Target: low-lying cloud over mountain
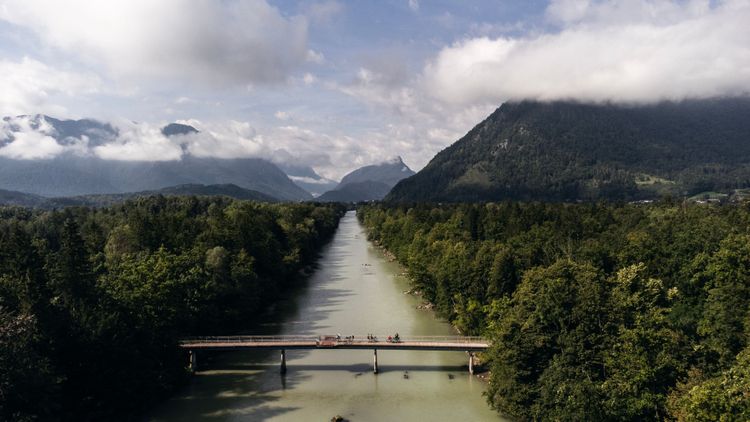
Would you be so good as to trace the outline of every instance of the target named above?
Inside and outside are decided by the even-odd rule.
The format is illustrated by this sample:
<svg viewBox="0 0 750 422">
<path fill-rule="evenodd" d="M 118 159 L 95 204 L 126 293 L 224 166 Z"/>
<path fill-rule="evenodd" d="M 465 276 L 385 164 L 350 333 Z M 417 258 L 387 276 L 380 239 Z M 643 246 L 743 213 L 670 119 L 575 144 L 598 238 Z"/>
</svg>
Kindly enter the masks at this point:
<svg viewBox="0 0 750 422">
<path fill-rule="evenodd" d="M 0 124 L 0 188 L 48 196 L 59 196 L 144 191 L 184 184 L 218 184 L 233 183 L 243 188 L 256 190 L 282 200 L 301 200 L 313 198 L 310 194 L 292 182 L 281 169 L 268 160 L 257 158 L 259 148 L 249 137 L 253 132 L 243 134 L 246 128 L 242 125 L 227 128 L 222 132 L 202 132 L 186 124 L 173 124 L 162 128 L 129 122 L 113 125 L 92 120 L 60 120 L 41 115 L 4 118 Z"/>
<path fill-rule="evenodd" d="M 528 99 L 549 100 L 572 99 L 594 101 L 647 102 L 750 93 L 750 2 L 745 0 L 711 1 L 620 1 L 552 0 L 545 12 L 554 30 L 513 36 L 467 38 L 443 49 L 424 69 L 424 82 L 434 96 L 446 102 L 468 104 L 484 101 L 500 102 L 510 99 Z"/>
</svg>

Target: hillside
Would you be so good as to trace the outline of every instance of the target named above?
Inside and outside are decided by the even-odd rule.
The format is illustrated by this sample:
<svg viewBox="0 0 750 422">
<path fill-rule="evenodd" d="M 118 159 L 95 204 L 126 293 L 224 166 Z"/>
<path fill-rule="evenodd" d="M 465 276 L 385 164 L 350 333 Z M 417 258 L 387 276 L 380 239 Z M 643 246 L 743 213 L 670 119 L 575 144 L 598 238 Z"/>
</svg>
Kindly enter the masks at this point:
<svg viewBox="0 0 750 422">
<path fill-rule="evenodd" d="M 242 188 L 232 184 L 212 185 L 187 184 L 164 188 L 159 190 L 111 194 L 100 194 L 50 198 L 14 191 L 0 190 L 0 206 L 18 206 L 35 208 L 54 209 L 75 206 L 103 207 L 123 202 L 133 198 L 159 195 L 168 196 L 225 196 L 242 200 L 250 200 L 260 202 L 278 202 L 278 199 L 259 192 Z"/>
<path fill-rule="evenodd" d="M 386 199 L 393 201 L 483 201 L 508 199 L 565 201 L 606 199 L 623 200 L 657 197 L 661 195 L 689 196 L 706 191 L 728 192 L 750 186 L 750 98 L 735 98 L 661 103 L 641 106 L 597 105 L 562 102 L 545 103 L 533 102 L 506 103 L 454 144 L 437 154 L 423 170 L 394 187 Z"/>
<path fill-rule="evenodd" d="M 336 188 L 325 193 L 317 199 L 321 201 L 344 202 L 356 202 L 378 200 L 383 199 L 390 189 L 403 179 L 413 175 L 413 171 L 402 161 L 401 157 L 396 157 L 384 162 L 359 168 L 344 176 Z"/>
<path fill-rule="evenodd" d="M 43 204 L 46 200 L 46 198 L 40 196 L 14 191 L 0 189 L 0 206 L 12 206 L 33 207 L 37 207 Z"/>
<path fill-rule="evenodd" d="M 318 201 L 325 202 L 359 202 L 379 200 L 386 196 L 392 187 L 382 182 L 370 181 L 365 181 L 361 182 L 357 182 L 344 185 L 339 188 L 327 192 L 317 198 Z"/>
</svg>

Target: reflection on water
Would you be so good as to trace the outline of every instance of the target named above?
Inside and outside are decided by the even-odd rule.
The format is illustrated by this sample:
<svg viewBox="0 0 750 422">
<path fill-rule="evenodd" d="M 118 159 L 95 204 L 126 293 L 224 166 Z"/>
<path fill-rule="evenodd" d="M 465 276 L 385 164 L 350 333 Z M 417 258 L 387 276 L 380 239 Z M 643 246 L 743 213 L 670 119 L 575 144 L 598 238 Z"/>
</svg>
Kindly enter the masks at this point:
<svg viewBox="0 0 750 422">
<path fill-rule="evenodd" d="M 150 419 L 161 421 L 254 421 L 263 420 L 286 421 L 327 421 L 337 414 L 354 421 L 405 420 L 446 421 L 464 421 L 501 420 L 486 404 L 482 394 L 485 384 L 467 373 L 467 354 L 460 352 L 400 351 L 378 350 L 379 375 L 372 373 L 372 351 L 350 350 L 291 351 L 287 352 L 288 372 L 283 377 L 279 372 L 279 353 L 266 351 L 226 352 L 201 361 L 203 366 L 186 389 L 155 411 Z M 323 251 L 317 267 L 306 286 L 272 309 L 266 321 L 250 334 L 319 334 L 364 335 L 374 332 L 380 339 L 397 332 L 403 335 L 456 335 L 448 324 L 438 321 L 429 312 L 417 310 L 418 299 L 403 293 L 409 287 L 397 264 L 387 262 L 368 241 L 354 214 L 350 212 L 342 220 L 334 239 Z"/>
</svg>

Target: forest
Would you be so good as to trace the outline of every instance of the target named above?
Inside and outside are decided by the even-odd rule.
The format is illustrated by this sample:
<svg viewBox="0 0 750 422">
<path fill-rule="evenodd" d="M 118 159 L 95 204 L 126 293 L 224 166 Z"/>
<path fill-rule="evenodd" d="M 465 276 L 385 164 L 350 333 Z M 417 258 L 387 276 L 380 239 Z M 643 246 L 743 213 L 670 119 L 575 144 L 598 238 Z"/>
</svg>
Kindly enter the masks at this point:
<svg viewBox="0 0 750 422">
<path fill-rule="evenodd" d="M 72 207 L 51 212 L 14 207 L 0 208 L 0 420 L 28 421 L 39 420 L 137 420 L 145 409 L 167 396 L 187 380 L 186 357 L 177 349 L 178 339 L 185 336 L 230 334 L 252 323 L 267 306 L 293 288 L 302 269 L 313 262 L 322 244 L 332 236 L 345 209 L 340 205 L 300 204 L 266 204 L 222 198 L 174 197 L 155 196 L 135 199 L 105 208 Z"/>
<path fill-rule="evenodd" d="M 486 398 L 494 409 L 517 420 L 553 420 L 564 421 L 605 420 L 750 421 L 750 205 L 694 205 L 667 199 L 651 204 L 582 203 L 578 204 L 525 203 L 370 205 L 358 208 L 358 217 L 366 227 L 370 238 L 391 252 L 406 269 L 416 291 L 464 334 L 488 336 L 493 346 L 483 357 L 491 374 Z"/>
</svg>

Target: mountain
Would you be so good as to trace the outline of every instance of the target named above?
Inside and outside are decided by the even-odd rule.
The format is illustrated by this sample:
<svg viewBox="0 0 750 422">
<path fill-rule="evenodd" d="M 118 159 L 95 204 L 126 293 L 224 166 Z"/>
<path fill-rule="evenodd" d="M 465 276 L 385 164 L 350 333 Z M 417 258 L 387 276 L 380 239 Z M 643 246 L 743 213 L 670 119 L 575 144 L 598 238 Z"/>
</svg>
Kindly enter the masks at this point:
<svg viewBox="0 0 750 422">
<path fill-rule="evenodd" d="M 15 191 L 0 190 L 0 206 L 18 206 L 49 209 L 73 206 L 84 206 L 95 207 L 108 206 L 138 197 L 161 195 L 168 196 L 227 196 L 237 199 L 264 202 L 277 202 L 277 199 L 259 192 L 241 188 L 233 184 L 211 185 L 188 184 L 169 187 L 153 191 L 112 194 L 84 195 L 80 196 L 47 198 Z"/>
<path fill-rule="evenodd" d="M 325 202 L 361 202 L 379 200 L 386 196 L 392 187 L 382 182 L 370 181 L 365 181 L 346 184 L 336 189 L 327 192 L 317 198 L 318 201 Z"/>
<path fill-rule="evenodd" d="M 663 195 L 688 196 L 707 191 L 732 191 L 750 186 L 750 98 L 725 98 L 705 100 L 691 100 L 634 106 L 564 102 L 543 103 L 530 101 L 505 103 L 462 138 L 435 156 L 427 166 L 414 176 L 397 184 L 385 199 L 392 201 L 493 201 L 506 199 L 563 201 L 608 199 L 613 200 L 647 199 Z"/>
<path fill-rule="evenodd" d="M 321 201 L 344 202 L 354 202 L 378 200 L 382 199 L 396 183 L 405 178 L 414 175 L 413 171 L 403 162 L 400 156 L 382 163 L 366 166 L 353 171 L 345 176 L 336 188 L 316 198 Z"/>
<path fill-rule="evenodd" d="M 316 197 L 327 191 L 337 187 L 337 182 L 320 176 L 312 167 L 287 163 L 277 163 L 276 163 L 294 183 L 302 188 Z"/>
<path fill-rule="evenodd" d="M 24 192 L 47 197 L 136 192 L 157 190 L 165 187 L 188 184 L 233 184 L 245 189 L 255 190 L 282 200 L 295 201 L 313 199 L 309 193 L 295 184 L 274 164 L 261 158 L 246 158 L 226 159 L 192 156 L 183 146 L 183 154 L 181 160 L 163 161 L 129 161 L 107 160 L 99 158 L 88 150 L 82 154 L 67 152 L 48 159 L 18 159 L 0 156 L 0 189 Z M 117 141 L 118 131 L 111 125 L 90 120 L 59 120 L 45 116 L 34 116 L 29 119 L 31 130 L 41 128 L 60 145 L 77 145 L 84 141 L 88 147 Z M 4 118 L 4 127 L 9 134 L 0 133 L 0 148 L 13 142 L 23 129 L 16 122 L 18 118 Z M 176 136 L 197 133 L 196 129 L 188 125 L 170 124 L 162 129 L 162 133 L 169 139 Z"/>
<path fill-rule="evenodd" d="M 381 182 L 393 186 L 401 180 L 414 174 L 416 174 L 402 161 L 401 157 L 396 157 L 387 161 L 373 165 L 365 166 L 353 171 L 342 178 L 339 187 L 352 183 L 371 181 Z"/>
<path fill-rule="evenodd" d="M 199 131 L 192 126 L 178 123 L 170 123 L 161 129 L 161 133 L 165 136 L 184 135 L 195 133 L 199 133 Z"/>
<path fill-rule="evenodd" d="M 46 198 L 40 196 L 13 191 L 4 190 L 0 189 L 0 206 L 11 206 L 34 207 L 40 207 L 46 200 Z"/>
</svg>

